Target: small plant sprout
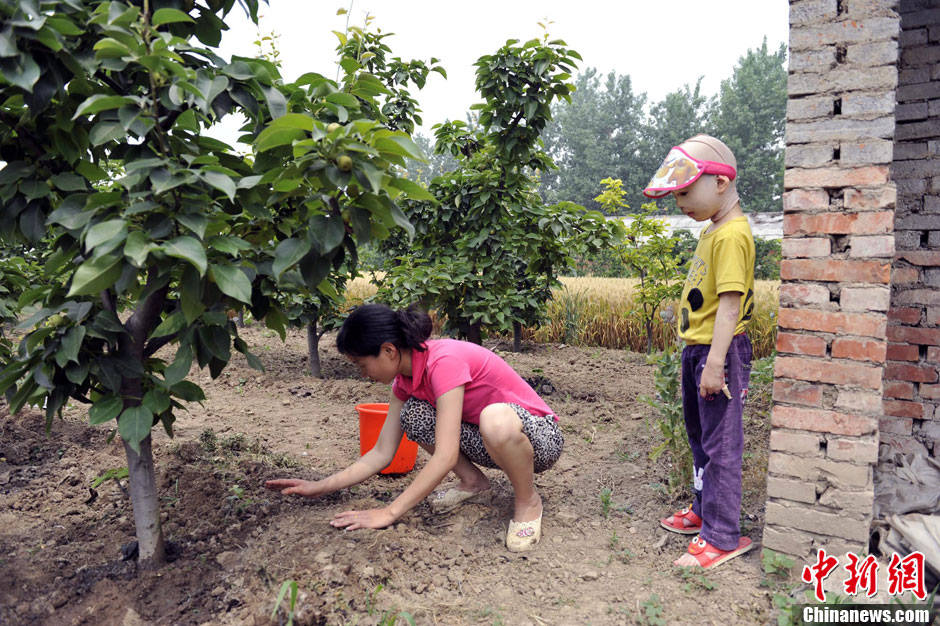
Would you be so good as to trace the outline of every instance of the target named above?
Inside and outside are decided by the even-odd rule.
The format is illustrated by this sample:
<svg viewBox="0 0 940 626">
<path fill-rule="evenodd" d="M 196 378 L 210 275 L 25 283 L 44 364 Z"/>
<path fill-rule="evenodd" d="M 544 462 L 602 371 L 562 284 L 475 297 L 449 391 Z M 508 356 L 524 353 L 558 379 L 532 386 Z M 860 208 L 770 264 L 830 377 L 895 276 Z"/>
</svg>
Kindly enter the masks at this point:
<svg viewBox="0 0 940 626">
<path fill-rule="evenodd" d="M 641 602 L 637 599 L 639 612 L 638 623 L 653 626 L 666 626 L 666 621 L 663 615 L 663 609 L 658 594 L 652 594 L 648 599 Z"/>
<path fill-rule="evenodd" d="M 295 613 L 298 594 L 298 586 L 295 580 L 285 580 L 282 584 L 278 593 L 274 608 L 271 615 L 271 619 L 275 619 L 285 597 L 289 592 L 286 614 L 287 612 L 287 626 L 293 626 L 293 621 Z"/>
<path fill-rule="evenodd" d="M 599 497 L 601 506 L 601 513 L 605 519 L 609 518 L 610 511 L 612 503 L 612 490 L 606 487 L 601 490 Z"/>
<path fill-rule="evenodd" d="M 90 485 L 91 489 L 95 489 L 105 482 L 109 480 L 113 479 L 119 483 L 120 480 L 129 477 L 128 467 L 122 467 L 120 468 L 113 468 L 106 471 L 101 474 L 92 481 Z"/>
</svg>

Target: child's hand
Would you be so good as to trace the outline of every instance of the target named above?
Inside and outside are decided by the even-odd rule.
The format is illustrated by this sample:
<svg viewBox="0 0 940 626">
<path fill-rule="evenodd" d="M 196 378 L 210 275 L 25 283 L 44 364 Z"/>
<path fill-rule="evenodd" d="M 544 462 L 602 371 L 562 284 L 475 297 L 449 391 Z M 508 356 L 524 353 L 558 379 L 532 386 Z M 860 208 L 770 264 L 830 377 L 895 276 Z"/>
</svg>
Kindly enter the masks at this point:
<svg viewBox="0 0 940 626">
<path fill-rule="evenodd" d="M 362 528 L 371 528 L 375 529 L 384 528 L 392 524 L 396 518 L 388 509 L 374 509 L 362 511 L 345 511 L 336 515 L 332 521 L 330 522 L 332 526 L 339 528 L 343 527 L 347 530 L 354 530 Z"/>
<path fill-rule="evenodd" d="M 264 482 L 264 486 L 269 489 L 274 490 L 278 490 L 284 495 L 298 495 L 306 497 L 316 497 L 322 495 L 327 492 L 319 481 L 309 481 L 298 479 L 275 479 Z"/>
<path fill-rule="evenodd" d="M 723 366 L 710 366 L 707 361 L 702 373 L 699 390 L 700 396 L 704 398 L 709 398 L 722 391 L 725 384 L 724 377 L 724 370 Z"/>
</svg>

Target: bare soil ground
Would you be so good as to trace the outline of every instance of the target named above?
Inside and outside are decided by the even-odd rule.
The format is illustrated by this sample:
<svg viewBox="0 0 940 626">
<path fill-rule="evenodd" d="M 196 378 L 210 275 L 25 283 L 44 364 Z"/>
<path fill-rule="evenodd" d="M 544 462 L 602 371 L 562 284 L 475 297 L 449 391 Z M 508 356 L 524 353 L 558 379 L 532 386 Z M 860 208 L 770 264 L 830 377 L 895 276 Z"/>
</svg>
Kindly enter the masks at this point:
<svg viewBox="0 0 940 626">
<path fill-rule="evenodd" d="M 33 411 L 10 417 L 0 406 L 0 624 L 285 624 L 287 611 L 270 618 L 282 581 L 298 582 L 295 624 L 377 624 L 406 623 L 454 625 L 475 624 L 764 624 L 772 621 L 771 591 L 764 586 L 759 548 L 710 572 L 683 573 L 670 564 L 685 549 L 687 538 L 662 531 L 658 519 L 686 503 L 688 495 L 667 495 L 665 459 L 650 461 L 649 452 L 660 440 L 653 412 L 639 397 L 653 392 L 653 369 L 643 355 L 622 351 L 527 343 L 522 353 L 510 353 L 506 344 L 489 343 L 526 378 L 541 378 L 541 392 L 562 420 L 566 451 L 556 466 L 536 479 L 545 504 L 542 544 L 533 552 L 513 555 L 502 545 L 512 502 L 510 486 L 500 471 L 487 470 L 495 486 L 492 503 L 470 503 L 439 517 L 423 503 L 388 530 L 343 532 L 327 524 L 335 513 L 349 508 L 374 507 L 397 496 L 412 476 L 378 476 L 358 486 L 318 500 L 288 498 L 262 488 L 263 481 L 275 477 L 320 477 L 347 466 L 359 453 L 355 403 L 387 401 L 388 388 L 365 380 L 334 351 L 331 335 L 323 341 L 324 380 L 305 376 L 305 336 L 295 331 L 284 344 L 271 332 L 254 326 L 241 333 L 266 365 L 265 373 L 249 369 L 240 355 L 218 380 L 210 380 L 207 372 L 192 372 L 209 399 L 179 416 L 174 440 L 155 430 L 154 443 L 166 536 L 173 561 L 156 572 L 139 569 L 133 559 L 122 560 L 122 547 L 134 539 L 133 516 L 123 483 L 112 479 L 91 490 L 92 480 L 126 463 L 119 440 L 108 441 L 108 428 L 88 426 L 82 407 L 71 407 L 46 436 L 42 417 Z M 769 393 L 753 387 L 746 417 L 745 489 L 741 528 L 758 544 L 763 526 Z M 606 512 L 602 498 L 605 488 L 611 491 Z"/>
</svg>

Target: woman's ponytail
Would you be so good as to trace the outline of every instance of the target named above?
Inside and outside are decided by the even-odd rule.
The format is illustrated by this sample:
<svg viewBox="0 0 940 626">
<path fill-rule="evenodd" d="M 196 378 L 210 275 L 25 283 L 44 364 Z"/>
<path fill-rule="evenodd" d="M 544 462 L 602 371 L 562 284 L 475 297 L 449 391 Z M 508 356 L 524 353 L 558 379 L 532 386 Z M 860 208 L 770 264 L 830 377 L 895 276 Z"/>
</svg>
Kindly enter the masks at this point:
<svg viewBox="0 0 940 626">
<path fill-rule="evenodd" d="M 337 347 L 340 353 L 355 357 L 364 356 L 377 356 L 383 343 L 390 343 L 400 350 L 406 349 L 421 351 L 425 350 L 424 342 L 429 338 L 432 331 L 432 323 L 429 315 L 414 304 L 405 309 L 396 311 L 383 304 L 365 304 L 354 309 L 344 322 L 337 336 Z"/>
</svg>

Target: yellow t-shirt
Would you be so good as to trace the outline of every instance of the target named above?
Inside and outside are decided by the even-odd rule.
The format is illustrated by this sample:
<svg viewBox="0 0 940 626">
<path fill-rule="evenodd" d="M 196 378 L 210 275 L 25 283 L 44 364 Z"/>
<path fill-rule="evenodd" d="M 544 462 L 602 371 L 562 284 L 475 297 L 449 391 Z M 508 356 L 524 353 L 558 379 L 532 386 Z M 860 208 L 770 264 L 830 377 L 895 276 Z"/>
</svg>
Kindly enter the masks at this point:
<svg viewBox="0 0 940 626">
<path fill-rule="evenodd" d="M 731 291 L 741 292 L 741 306 L 735 334 L 743 332 L 751 318 L 753 310 L 755 249 L 752 233 L 746 216 L 741 216 L 733 219 L 714 230 L 706 229 L 699 239 L 682 292 L 678 320 L 679 336 L 688 344 L 711 344 L 714 324 L 718 308 L 719 294 Z"/>
</svg>

